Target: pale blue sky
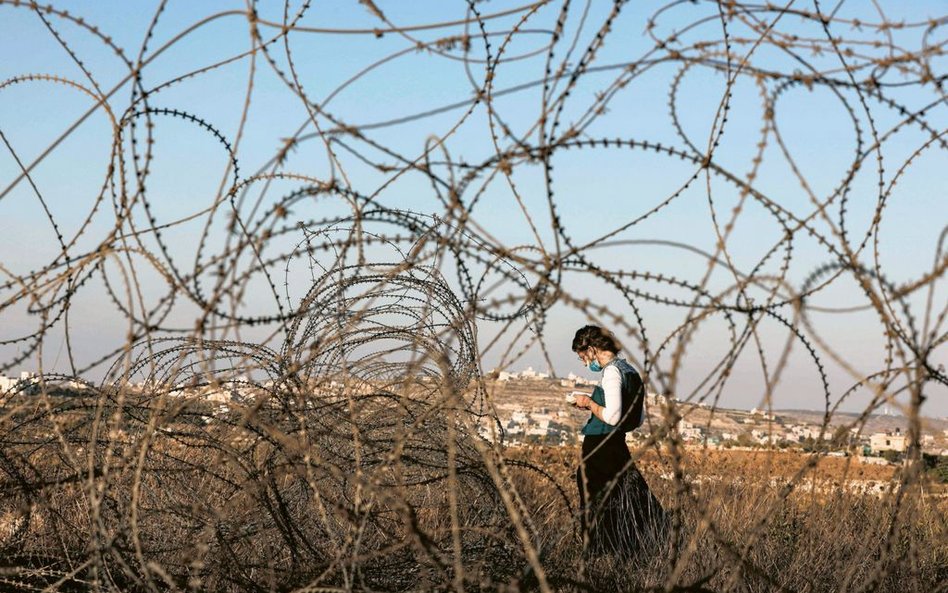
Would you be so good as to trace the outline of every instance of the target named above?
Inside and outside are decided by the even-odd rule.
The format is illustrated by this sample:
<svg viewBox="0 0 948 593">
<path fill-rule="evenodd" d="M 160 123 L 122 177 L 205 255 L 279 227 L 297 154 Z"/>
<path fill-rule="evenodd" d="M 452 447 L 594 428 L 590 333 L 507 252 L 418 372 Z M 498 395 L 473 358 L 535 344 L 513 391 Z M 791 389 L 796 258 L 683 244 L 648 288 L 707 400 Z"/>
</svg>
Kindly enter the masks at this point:
<svg viewBox="0 0 948 593">
<path fill-rule="evenodd" d="M 412 41 L 398 35 L 293 32 L 289 45 L 303 85 L 314 101 L 323 101 L 356 72 L 396 52 L 404 52 L 339 92 L 325 108 L 351 125 L 367 125 L 471 100 L 472 87 L 462 62 L 413 48 Z M 553 157 L 557 206 L 570 235 L 578 244 L 596 238 L 662 202 L 695 171 L 692 163 L 622 147 L 562 151 Z M 895 285 L 913 281 L 931 269 L 940 233 L 945 228 L 945 152 L 936 147 L 917 156 L 888 200 L 879 232 L 881 269 Z M 774 114 L 783 140 L 813 191 L 823 200 L 843 177 L 856 145 L 850 115 L 828 89 L 796 87 L 783 94 Z M 156 154 L 148 189 L 158 221 L 173 220 L 206 208 L 218 191 L 227 161 L 219 144 L 189 123 L 169 118 L 157 118 Z M 111 126 L 100 110 L 74 131 L 32 174 L 65 236 L 73 234 L 90 211 L 105 177 L 111 145 Z M 0 89 L 0 129 L 23 161 L 30 162 L 90 107 L 89 98 L 58 83 L 35 81 Z M 635 78 L 586 130 L 587 136 L 644 140 L 686 149 L 669 118 L 668 92 L 681 64 L 665 63 Z M 259 58 L 249 117 L 237 154 L 243 176 L 260 169 L 307 118 L 303 105 Z M 87 85 L 86 77 L 31 10 L 0 4 L 0 80 L 27 74 L 53 74 Z M 178 109 L 205 119 L 233 142 L 248 87 L 250 60 L 246 58 L 153 94 L 151 106 Z M 11 274 L 24 274 L 57 257 L 56 238 L 30 185 L 21 182 L 0 200 L 0 260 Z M 584 75 L 563 112 L 564 125 L 575 120 L 628 63 L 643 59 L 655 45 L 644 33 L 646 22 L 664 2 L 635 2 L 625 6 L 594 65 L 602 69 Z M 230 14 L 208 22 L 152 61 L 142 72 L 148 88 L 251 48 L 246 17 Z M 715 241 L 703 175 L 665 209 L 616 236 L 617 241 L 673 241 L 712 251 Z M 812 313 L 818 336 L 861 372 L 873 373 L 884 365 L 883 329 L 872 310 L 849 313 Z M 595 263 L 606 270 L 649 272 L 698 283 L 707 265 L 701 256 L 665 245 L 633 243 L 589 251 Z M 87 362 L 123 343 L 126 328 L 98 281 L 92 281 L 74 298 L 70 332 Z M 538 117 L 546 53 L 498 66 L 493 89 L 524 88 L 495 98 L 494 109 L 518 133 L 525 133 Z M 739 176 L 748 172 L 762 123 L 761 100 L 751 78 L 736 83 L 728 124 L 714 161 Z M 142 2 L 58 2 L 54 5 L 99 26 L 134 60 L 157 4 Z M 697 66 L 681 82 L 678 97 L 682 129 L 702 151 L 725 86 L 723 76 Z M 490 183 L 472 217 L 507 246 L 536 243 L 505 181 Z M 748 273 L 780 236 L 779 226 L 760 204 L 748 203 L 727 246 L 736 269 Z M 413 159 L 423 152 L 427 138 L 450 131 L 466 110 L 459 107 L 425 119 L 367 130 L 368 137 Z M 111 89 L 128 73 L 121 61 L 89 33 L 53 14 L 48 19 L 104 89 Z M 807 215 L 813 207 L 771 138 L 754 188 L 797 215 Z M 676 390 L 688 394 L 729 347 L 726 326 L 719 317 L 702 328 L 689 347 Z M 797 344 L 774 396 L 775 408 L 823 406 L 816 369 Z M 545 338 L 555 373 L 583 372 L 568 345 L 573 332 L 586 319 L 563 303 L 550 309 Z M 195 22 L 219 11 L 244 9 L 242 3 L 170 1 L 149 44 L 149 54 Z M 359 30 L 380 27 L 379 21 L 357 1 L 316 2 L 300 24 L 304 27 Z M 401 26 L 464 19 L 468 3 L 439 1 L 377 3 L 388 18 Z M 737 361 L 721 404 L 747 408 L 760 403 L 764 388 L 756 348 L 751 344 Z M 485 110 L 479 107 L 445 143 L 453 158 L 476 164 L 494 154 Z M 514 180 L 548 250 L 554 243 L 540 166 L 525 164 L 515 169 Z M 871 160 L 852 181 L 846 224 L 852 236 L 861 240 L 876 207 L 876 165 Z M 427 178 L 410 173 L 384 189 L 377 199 L 385 205 L 436 214 L 441 208 Z M 538 10 L 509 45 L 505 56 L 527 55 L 544 47 L 561 5 L 555 2 Z M 810 272 L 833 259 L 819 243 L 798 233 L 787 278 L 798 288 Z M 684 309 L 638 299 L 653 349 L 683 321 Z M 907 127 L 884 143 L 885 183 L 928 137 L 917 127 Z M 573 273 L 564 284 L 574 296 L 604 303 L 631 321 L 631 311 L 614 289 Z M 283 170 L 326 179 L 330 173 L 322 143 L 310 139 L 292 153 Z M 654 32 L 661 37 L 717 13 L 713 3 L 680 4 L 660 15 Z M 203 219 L 165 232 L 173 256 L 186 271 L 193 263 Z M 892 21 L 921 22 L 944 17 L 943 2 L 879 2 Z M 833 308 L 868 304 L 850 275 L 813 297 L 810 304 Z M 372 194 L 391 178 L 340 152 L 345 170 L 357 192 Z M 1 340 L 32 332 L 38 323 L 22 303 L 0 311 Z M 912 110 L 940 100 L 934 85 L 886 89 L 887 96 Z M 114 222 L 109 204 L 96 211 L 76 250 L 92 249 Z M 763 45 L 751 57 L 755 65 L 787 73 L 801 66 L 776 48 Z M 765 321 L 761 334 L 769 366 L 779 359 L 786 330 Z M 605 18 L 608 4 L 592 2 L 572 64 Z M 720 217 L 727 217 L 737 195 L 734 186 L 712 177 L 710 188 Z M 61 331 L 53 330 L 46 341 L 43 366 L 64 371 Z M 721 40 L 720 23 L 712 19 L 682 34 L 682 43 Z M 820 39 L 822 28 L 786 15 L 776 25 L 781 32 Z M 899 114 L 869 97 L 866 104 L 880 133 L 901 120 Z M 850 0 L 840 5 L 837 17 L 879 21 L 870 3 Z M 895 43 L 908 52 L 922 48 L 923 28 L 892 30 Z M 948 415 L 947 389 L 929 384 L 926 414 Z M 7 147 L 0 145 L 0 192 L 7 188 L 19 171 Z M 824 355 L 834 397 L 839 397 L 854 381 Z M 144 265 L 141 281 L 147 299 L 158 300 L 166 286 Z M 264 311 L 274 306 L 262 286 L 248 295 L 243 311 Z M 417 40 L 429 41 L 464 32 L 462 25 L 412 32 Z M 532 348 L 510 367 L 548 369 L 539 348 Z M 633 288 L 686 300 L 690 293 L 639 280 Z M 834 32 L 848 39 L 885 40 L 885 33 L 842 27 Z M 520 20 L 523 12 L 485 22 L 489 32 L 503 33 Z M 907 301 L 918 324 L 923 324 L 927 292 L 916 292 Z M 946 107 L 943 101 L 927 111 L 929 125 L 944 130 Z M 585 3 L 573 2 L 564 40 L 576 32 Z M 261 19 L 280 21 L 283 3 L 260 3 Z M 844 91 L 866 135 L 869 122 L 853 91 Z M 126 84 L 109 101 L 119 113 L 127 107 L 131 89 Z M 477 4 L 482 14 L 502 12 L 519 4 L 495 1 Z M 734 282 L 722 269 L 713 275 L 708 287 L 716 293 Z M 171 317 L 186 328 L 195 312 L 181 303 Z M 836 56 L 800 55 L 818 68 L 832 68 Z M 936 316 L 945 309 L 944 279 L 933 295 Z M 321 206 L 294 212 L 290 221 L 327 213 Z M 944 25 L 924 39 L 929 45 L 944 44 Z M 945 75 L 945 56 L 929 61 L 935 76 Z M 484 58 L 484 49 L 473 28 L 472 57 Z M 284 195 L 300 184 L 279 182 L 272 196 Z M 17 346 L 0 346 L 0 361 L 15 357 Z M 843 408 L 860 409 L 868 399 L 858 394 Z M 273 50 L 283 69 L 287 63 L 282 41 Z M 761 273 L 776 273 L 780 259 L 772 257 Z M 483 360 L 485 371 L 499 362 L 493 350 Z M 734 24 L 732 38 L 748 37 L 747 28 Z M 484 65 L 472 65 L 471 74 L 482 82 Z M 487 337 L 497 328 L 485 322 L 478 329 Z M 890 70 L 883 82 L 908 80 Z M 213 249 L 223 244 L 223 233 L 212 233 Z M 559 43 L 556 60 L 562 60 L 568 43 Z M 888 50 L 859 45 L 878 57 Z M 931 360 L 946 362 L 944 345 Z M 812 11 L 812 1 L 792 5 Z M 490 37 L 495 52 L 503 36 Z M 872 250 L 861 261 L 872 266 Z M 13 368 L 35 368 L 36 360 Z M 838 2 L 820 2 L 825 11 Z"/>
</svg>

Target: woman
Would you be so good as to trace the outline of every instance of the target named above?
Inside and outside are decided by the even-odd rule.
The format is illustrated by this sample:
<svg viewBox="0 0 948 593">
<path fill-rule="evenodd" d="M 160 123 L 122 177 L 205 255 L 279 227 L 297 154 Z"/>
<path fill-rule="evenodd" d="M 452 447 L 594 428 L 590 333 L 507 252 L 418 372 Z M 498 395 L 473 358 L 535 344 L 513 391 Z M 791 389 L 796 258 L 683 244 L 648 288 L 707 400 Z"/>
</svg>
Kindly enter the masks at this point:
<svg viewBox="0 0 948 593">
<path fill-rule="evenodd" d="M 635 465 L 625 441 L 625 433 L 639 427 L 644 421 L 645 392 L 643 382 L 634 368 L 624 359 L 617 356 L 619 345 L 611 333 L 598 326 L 588 325 L 576 331 L 571 348 L 591 371 L 602 373 L 601 381 L 590 396 L 576 395 L 575 406 L 590 410 L 591 415 L 583 429 L 582 457 L 577 472 L 582 530 L 589 538 L 589 551 L 595 554 L 608 553 L 627 555 L 660 542 L 666 535 L 666 515 Z"/>
</svg>

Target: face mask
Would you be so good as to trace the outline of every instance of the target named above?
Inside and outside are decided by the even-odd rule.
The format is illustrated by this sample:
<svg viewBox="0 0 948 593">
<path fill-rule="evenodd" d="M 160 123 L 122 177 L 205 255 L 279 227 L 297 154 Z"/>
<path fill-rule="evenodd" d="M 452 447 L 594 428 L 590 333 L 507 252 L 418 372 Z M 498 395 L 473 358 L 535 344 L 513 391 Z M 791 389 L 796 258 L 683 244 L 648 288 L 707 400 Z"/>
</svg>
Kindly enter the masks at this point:
<svg viewBox="0 0 948 593">
<path fill-rule="evenodd" d="M 589 363 L 588 368 L 593 372 L 599 372 L 603 369 L 597 360 L 594 360 Z"/>
</svg>

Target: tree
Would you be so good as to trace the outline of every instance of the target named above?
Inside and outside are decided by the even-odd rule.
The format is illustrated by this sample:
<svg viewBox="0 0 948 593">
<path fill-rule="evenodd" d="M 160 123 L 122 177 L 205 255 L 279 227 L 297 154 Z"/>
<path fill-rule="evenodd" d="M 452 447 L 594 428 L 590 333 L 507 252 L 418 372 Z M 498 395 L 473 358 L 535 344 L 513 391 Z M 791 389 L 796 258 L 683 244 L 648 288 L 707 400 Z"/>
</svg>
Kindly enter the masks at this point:
<svg viewBox="0 0 948 593">
<path fill-rule="evenodd" d="M 737 441 L 738 445 L 743 446 L 754 446 L 757 444 L 754 439 L 750 432 L 744 431 L 737 436 Z"/>
<path fill-rule="evenodd" d="M 892 450 L 886 450 L 881 452 L 881 456 L 891 463 L 896 463 L 901 459 L 901 455 L 898 451 Z"/>
<path fill-rule="evenodd" d="M 942 483 L 948 483 L 948 456 L 940 456 L 923 453 L 923 460 L 926 471 L 930 473 L 935 480 Z"/>
</svg>

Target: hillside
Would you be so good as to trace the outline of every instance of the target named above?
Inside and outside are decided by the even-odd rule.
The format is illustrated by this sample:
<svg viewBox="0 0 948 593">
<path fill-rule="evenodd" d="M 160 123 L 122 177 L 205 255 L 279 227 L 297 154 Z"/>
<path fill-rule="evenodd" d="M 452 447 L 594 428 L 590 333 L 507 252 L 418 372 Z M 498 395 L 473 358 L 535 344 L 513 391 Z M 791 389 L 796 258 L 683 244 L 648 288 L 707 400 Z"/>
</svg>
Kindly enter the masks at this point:
<svg viewBox="0 0 948 593">
<path fill-rule="evenodd" d="M 488 393 L 501 418 L 505 422 L 516 414 L 535 414 L 552 417 L 557 422 L 579 429 L 588 417 L 588 413 L 565 403 L 565 396 L 572 391 L 592 392 L 592 385 L 564 386 L 557 379 L 527 379 L 487 381 Z M 779 432 L 795 427 L 806 435 L 818 436 L 825 414 L 819 410 L 783 409 L 774 410 L 771 415 L 744 410 L 719 407 L 713 409 L 706 406 L 675 402 L 676 410 L 687 424 L 713 433 L 726 434 L 737 434 L 750 431 Z M 908 431 L 908 418 L 903 416 L 872 414 L 865 419 L 860 431 L 861 436 L 898 430 L 904 433 Z M 945 440 L 948 420 L 939 418 L 922 417 L 923 433 L 931 435 L 939 442 Z M 825 431 L 827 437 L 831 436 L 837 427 L 856 427 L 860 414 L 836 411 L 830 419 L 829 429 Z M 651 397 L 647 407 L 650 424 L 663 423 L 665 413 L 663 399 Z"/>
</svg>

